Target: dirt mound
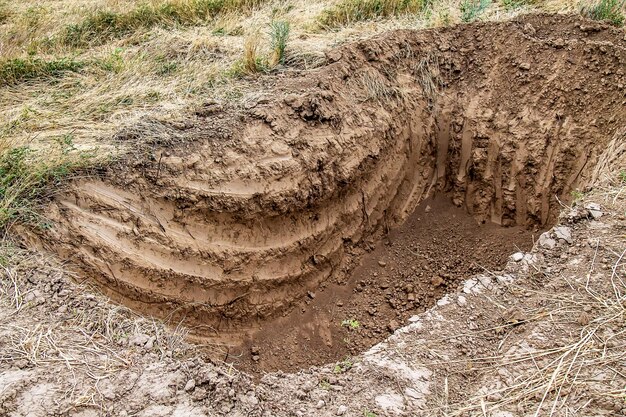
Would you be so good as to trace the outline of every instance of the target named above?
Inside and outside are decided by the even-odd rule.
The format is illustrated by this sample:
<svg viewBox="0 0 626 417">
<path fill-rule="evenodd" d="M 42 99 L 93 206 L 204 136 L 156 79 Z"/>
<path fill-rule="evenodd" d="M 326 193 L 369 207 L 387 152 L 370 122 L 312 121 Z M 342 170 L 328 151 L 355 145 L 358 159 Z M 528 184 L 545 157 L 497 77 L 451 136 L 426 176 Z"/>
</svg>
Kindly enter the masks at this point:
<svg viewBox="0 0 626 417">
<path fill-rule="evenodd" d="M 113 298 L 153 315 L 195 324 L 198 335 L 231 334 L 236 339 L 269 319 L 288 312 L 326 282 L 345 282 L 365 249 L 404 221 L 425 198 L 442 191 L 479 221 L 505 226 L 542 227 L 556 217 L 559 200 L 567 200 L 572 190 L 583 187 L 613 133 L 625 126 L 626 42 L 621 31 L 576 17 L 535 15 L 504 23 L 488 23 L 425 31 L 399 31 L 330 51 L 327 65 L 312 72 L 268 79 L 266 93 L 243 110 L 209 102 L 190 120 L 160 126 L 158 138 L 145 138 L 135 155 L 107 170 L 101 178 L 78 181 L 48 208 L 57 225 L 45 235 L 46 246 L 79 265 L 82 271 L 95 278 Z M 134 139 L 122 133 L 120 140 Z"/>
</svg>

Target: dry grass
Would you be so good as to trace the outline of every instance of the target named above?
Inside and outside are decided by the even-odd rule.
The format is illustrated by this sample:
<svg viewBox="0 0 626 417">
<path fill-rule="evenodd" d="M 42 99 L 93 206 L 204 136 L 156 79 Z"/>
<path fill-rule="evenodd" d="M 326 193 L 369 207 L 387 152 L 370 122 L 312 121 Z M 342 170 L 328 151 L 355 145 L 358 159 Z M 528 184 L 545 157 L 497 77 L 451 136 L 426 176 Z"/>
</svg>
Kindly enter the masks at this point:
<svg viewBox="0 0 626 417">
<path fill-rule="evenodd" d="M 514 384 L 478 395 L 462 405 L 458 405 L 446 415 L 453 416 L 467 415 L 468 412 L 485 410 L 489 412 L 508 406 L 525 405 L 535 408 L 534 415 L 553 415 L 566 404 L 570 396 L 580 395 L 583 391 L 588 398 L 623 398 L 626 393 L 626 388 L 611 388 L 608 381 L 600 382 L 592 378 L 588 371 L 592 369 L 594 374 L 604 373 L 611 375 L 624 371 L 623 366 L 626 361 L 626 352 L 623 348 L 626 341 L 625 319 L 626 283 L 614 279 L 616 269 L 624 268 L 623 253 L 614 265 L 612 279 L 614 293 L 607 293 L 589 285 L 572 283 L 572 292 L 559 293 L 552 295 L 542 295 L 558 308 L 540 316 L 535 320 L 548 320 L 557 325 L 579 319 L 584 325 L 575 339 L 554 348 L 538 349 L 514 354 L 472 359 L 475 372 L 495 372 L 501 368 L 529 369 L 517 377 Z"/>
<path fill-rule="evenodd" d="M 161 355 L 166 353 L 180 355 L 187 353 L 188 347 L 183 341 L 187 333 L 183 328 L 166 329 L 162 323 L 140 317 L 126 308 L 114 305 L 92 288 L 78 284 L 69 283 L 68 272 L 54 261 L 39 254 L 19 249 L 5 242 L 0 248 L 0 272 L 4 276 L 0 281 L 0 303 L 3 313 L 0 317 L 0 325 L 3 341 L 0 345 L 0 361 L 46 370 L 68 382 L 59 400 L 76 406 L 102 406 L 104 399 L 98 388 L 98 383 L 104 379 L 116 377 L 122 369 L 127 369 L 134 365 L 133 351 L 140 348 L 124 343 L 138 334 L 148 335 L 153 341 L 153 351 Z M 65 308 L 63 320 L 59 320 L 59 313 L 50 305 L 58 295 L 54 288 L 60 285 L 65 294 L 60 304 Z"/>
<path fill-rule="evenodd" d="M 521 415 L 545 416 L 568 415 L 586 415 L 598 406 L 621 409 L 626 395 L 626 288 L 626 252 L 621 234 L 591 233 L 587 243 L 591 248 L 584 255 L 585 263 L 577 263 L 575 254 L 567 263 L 575 266 L 557 274 L 536 266 L 532 267 L 529 280 L 534 276 L 547 286 L 537 290 L 526 280 L 509 284 L 505 291 L 518 301 L 515 308 L 522 320 L 516 320 L 452 337 L 505 334 L 497 348 L 497 354 L 435 362 L 445 370 L 445 383 L 455 375 L 471 374 L 485 377 L 483 383 L 490 383 L 489 375 L 511 375 L 510 380 L 496 388 L 484 387 L 461 401 L 450 400 L 447 389 L 441 391 L 432 412 L 446 417 L 472 415 L 480 416 L 495 415 L 498 411 L 515 409 Z M 600 159 L 593 181 L 594 191 L 577 204 L 582 207 L 588 202 L 604 201 L 604 210 L 620 215 L 626 206 L 626 184 L 624 132 L 618 132 Z M 509 335 L 517 333 L 514 328 L 524 325 L 523 330 L 517 332 L 518 341 L 509 343 L 517 349 L 502 348 Z M 524 302 L 525 299 L 541 301 Z"/>
<path fill-rule="evenodd" d="M 208 99 L 235 100 L 242 99 L 233 76 L 259 72 L 265 59 L 270 68 L 281 62 L 303 68 L 315 67 L 323 61 L 323 52 L 338 42 L 367 36 L 392 28 L 415 28 L 453 24 L 461 21 L 460 0 L 418 1 L 384 1 L 320 0 L 304 3 L 287 0 L 152 0 L 140 3 L 129 0 L 46 0 L 34 4 L 25 2 L 0 2 L 0 54 L 3 58 L 8 80 L 0 90 L 0 134 L 17 143 L 44 144 L 71 132 L 77 147 L 107 153 L 114 149 L 104 138 L 110 137 L 122 126 L 127 126 L 146 116 L 176 118 Z M 553 10 L 572 10 L 577 3 L 572 0 L 547 0 L 536 5 L 524 5 L 525 12 L 538 7 Z M 493 2 L 480 18 L 499 19 L 520 13 L 519 9 L 508 12 L 499 2 Z M 282 41 L 271 33 L 280 33 L 270 25 L 280 22 L 290 30 Z M 320 19 L 335 28 L 332 32 L 320 31 Z M 258 44 L 255 48 L 245 40 L 257 35 Z M 242 61 L 247 71 L 232 71 Z"/>
</svg>

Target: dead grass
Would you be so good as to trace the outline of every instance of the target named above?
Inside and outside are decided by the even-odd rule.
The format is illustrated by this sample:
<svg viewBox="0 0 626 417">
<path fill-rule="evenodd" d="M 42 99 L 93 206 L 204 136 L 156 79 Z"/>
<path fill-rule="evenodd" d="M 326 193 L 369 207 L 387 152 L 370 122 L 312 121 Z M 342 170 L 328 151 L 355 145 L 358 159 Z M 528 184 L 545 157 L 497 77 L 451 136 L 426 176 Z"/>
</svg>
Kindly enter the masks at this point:
<svg viewBox="0 0 626 417">
<path fill-rule="evenodd" d="M 23 367 L 35 367 L 41 371 L 46 369 L 66 381 L 65 390 L 56 401 L 70 404 L 75 407 L 87 405 L 102 407 L 105 401 L 98 387 L 99 381 L 115 377 L 123 369 L 127 369 L 134 365 L 134 352 L 145 348 L 127 343 L 138 334 L 149 336 L 153 346 L 151 350 L 161 355 L 182 355 L 188 353 L 188 347 L 183 341 L 187 332 L 182 328 L 166 329 L 162 323 L 140 317 L 127 308 L 113 305 L 93 288 L 78 284 L 70 283 L 67 271 L 53 260 L 33 252 L 22 250 L 6 242 L 0 246 L 0 270 L 3 276 L 0 282 L 0 301 L 4 314 L 0 318 L 3 342 L 0 346 L 0 361 L 17 364 Z M 59 289 L 64 297 L 56 303 L 65 309 L 63 320 L 59 320 L 59 312 L 51 305 L 57 298 Z M 37 323 L 33 325 L 33 316 Z"/>
<path fill-rule="evenodd" d="M 490 412 L 508 406 L 522 404 L 535 407 L 534 415 L 553 415 L 565 405 L 570 395 L 579 395 L 583 391 L 588 398 L 622 398 L 626 393 L 626 389 L 611 389 L 610 385 L 589 379 L 588 370 L 609 375 L 619 372 L 626 360 L 626 351 L 622 348 L 626 342 L 626 330 L 624 330 L 626 284 L 614 279 L 618 268 L 623 269 L 622 255 L 616 260 L 611 277 L 613 293 L 607 293 L 597 288 L 602 283 L 596 282 L 596 288 L 589 284 L 570 282 L 572 291 L 543 296 L 559 308 L 542 315 L 542 320 L 567 323 L 577 319 L 584 325 L 576 337 L 557 347 L 546 349 L 538 349 L 516 354 L 473 359 L 475 372 L 494 372 L 501 368 L 522 367 L 530 370 L 519 375 L 514 384 L 478 395 L 448 414 L 452 416 L 465 415 L 472 411 Z"/>
<path fill-rule="evenodd" d="M 51 38 L 63 45 L 75 47 L 81 47 L 97 45 L 132 34 L 141 29 L 148 29 L 158 26 L 166 27 L 199 25 L 208 23 L 219 14 L 228 12 L 247 13 L 260 5 L 265 0 L 171 0 L 165 2 L 142 4 L 123 13 L 101 10 L 88 16 L 78 23 L 66 26 L 59 35 Z"/>
<path fill-rule="evenodd" d="M 324 11 L 319 20 L 321 25 L 325 28 L 334 28 L 351 24 L 357 22 L 411 14 L 415 14 L 422 11 L 433 3 L 431 0 L 342 0 L 330 8 Z"/>
<path fill-rule="evenodd" d="M 6 234 L 14 223 L 29 223 L 38 227 L 47 227 L 45 218 L 40 215 L 38 207 L 42 201 L 52 196 L 56 187 L 68 176 L 89 162 L 91 155 L 76 151 L 73 145 L 71 136 L 61 137 L 54 147 L 49 147 L 45 150 L 35 150 L 29 146 L 12 144 L 8 139 L 0 137 L 0 232 Z"/>
<path fill-rule="evenodd" d="M 77 148 L 101 153 L 122 152 L 106 140 L 118 130 L 147 117 L 176 119 L 208 99 L 232 101 L 236 105 L 245 95 L 237 84 L 237 77 L 245 73 L 254 74 L 279 66 L 303 69 L 318 67 L 324 61 L 324 51 L 340 42 L 368 36 L 388 29 L 429 27 L 453 24 L 461 21 L 460 0 L 359 1 L 345 0 L 316 0 L 312 2 L 249 0 L 154 0 L 139 3 L 129 0 L 45 0 L 35 5 L 24 2 L 1 2 L 0 53 L 3 57 L 0 92 L 0 134 L 18 144 L 28 144 L 33 147 L 46 146 L 57 138 L 71 133 Z M 572 9 L 575 0 L 547 0 L 535 5 L 524 6 L 525 12 L 545 7 L 553 11 Z M 480 18 L 501 19 L 508 16 L 501 3 L 493 2 Z M 333 27 L 333 31 L 320 31 L 320 19 Z M 516 8 L 509 15 L 520 13 Z"/>
</svg>

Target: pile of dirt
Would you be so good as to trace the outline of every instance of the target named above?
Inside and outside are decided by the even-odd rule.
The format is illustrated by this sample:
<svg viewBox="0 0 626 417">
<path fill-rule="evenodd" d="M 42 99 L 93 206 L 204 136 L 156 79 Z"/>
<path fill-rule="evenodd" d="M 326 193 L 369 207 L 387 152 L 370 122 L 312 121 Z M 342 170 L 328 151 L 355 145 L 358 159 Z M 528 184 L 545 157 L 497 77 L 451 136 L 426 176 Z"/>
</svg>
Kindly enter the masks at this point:
<svg viewBox="0 0 626 417">
<path fill-rule="evenodd" d="M 192 118 L 162 126 L 159 138 L 142 138 L 121 134 L 117 140 L 138 140 L 137 153 L 105 171 L 100 178 L 77 181 L 48 207 L 55 227 L 34 240 L 77 265 L 80 272 L 94 278 L 112 298 L 143 312 L 192 325 L 196 335 L 228 346 L 241 344 L 244 335 L 256 332 L 258 341 L 269 336 L 258 331 L 284 314 L 295 322 L 312 313 L 320 286 L 350 283 L 340 291 L 357 291 L 342 301 L 341 317 L 330 315 L 327 321 L 361 320 L 364 327 L 341 348 L 340 354 L 364 347 L 402 323 L 412 309 L 423 309 L 477 265 L 494 268 L 513 247 L 494 248 L 503 240 L 522 247 L 531 241 L 515 229 L 490 232 L 490 226 L 460 227 L 487 240 L 486 251 L 479 245 L 462 254 L 462 261 L 448 253 L 435 257 L 437 238 L 449 251 L 459 230 L 415 227 L 403 237 L 399 227 L 424 199 L 443 192 L 478 222 L 537 229 L 550 224 L 573 189 L 584 187 L 608 141 L 625 124 L 626 44 L 623 33 L 604 24 L 569 16 L 534 15 L 503 23 L 486 23 L 424 31 L 398 31 L 330 51 L 325 67 L 310 72 L 263 79 L 259 98 L 243 110 L 209 102 Z M 353 274 L 366 249 L 376 248 L 372 259 L 390 264 L 376 277 L 368 260 Z M 268 355 L 244 348 L 251 368 Z M 336 336 L 349 331 L 341 328 L 329 335 L 333 347 L 341 343 Z M 411 244 L 417 245 L 424 263 L 413 257 Z M 408 264 L 423 268 L 412 278 Z M 302 365 L 306 352 L 292 364 Z M 437 221 L 449 219 L 444 209 Z M 377 286 L 379 291 L 365 298 Z"/>
</svg>

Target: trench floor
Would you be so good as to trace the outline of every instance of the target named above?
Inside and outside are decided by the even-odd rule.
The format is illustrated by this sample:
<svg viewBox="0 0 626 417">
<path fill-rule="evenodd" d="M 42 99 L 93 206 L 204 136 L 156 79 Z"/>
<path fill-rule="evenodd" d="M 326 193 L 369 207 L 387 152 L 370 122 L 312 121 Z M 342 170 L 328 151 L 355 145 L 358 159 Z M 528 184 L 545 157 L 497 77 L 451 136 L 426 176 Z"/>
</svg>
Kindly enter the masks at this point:
<svg viewBox="0 0 626 417">
<path fill-rule="evenodd" d="M 344 361 L 384 339 L 395 329 L 407 323 L 410 317 L 427 309 L 446 293 L 451 291 L 474 274 L 503 267 L 513 252 L 529 250 L 540 232 L 527 230 L 520 227 L 504 227 L 491 223 L 480 224 L 464 210 L 455 206 L 445 195 L 438 195 L 423 202 L 400 227 L 390 230 L 378 242 L 370 241 L 359 265 L 355 267 L 346 282 L 329 282 L 307 296 L 287 315 L 269 321 L 248 333 L 240 346 L 220 346 L 222 359 L 238 368 L 257 375 L 275 371 L 293 371 L 327 363 Z"/>
</svg>

